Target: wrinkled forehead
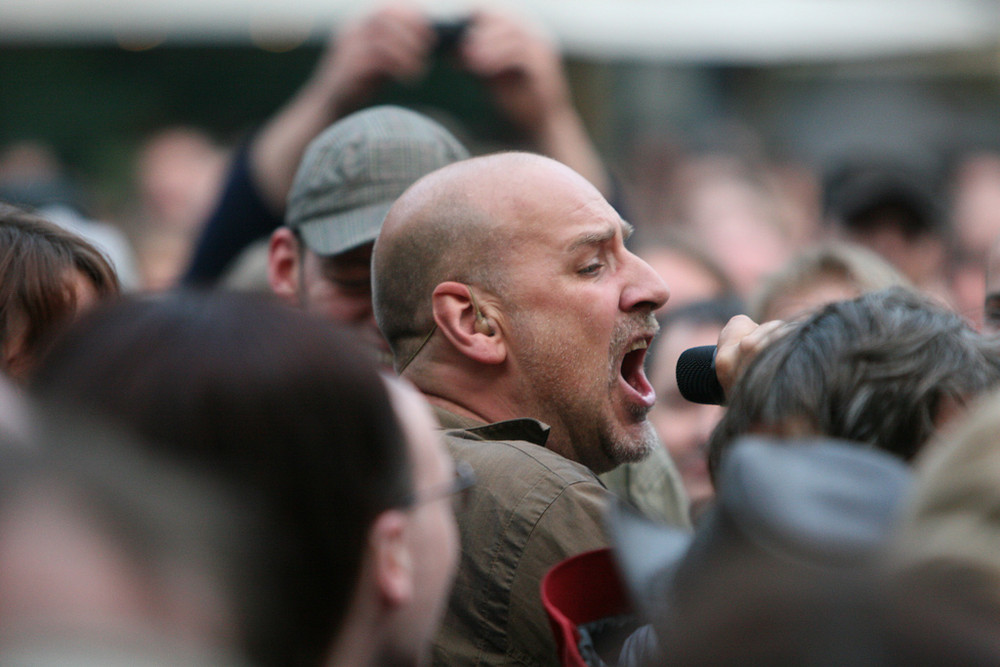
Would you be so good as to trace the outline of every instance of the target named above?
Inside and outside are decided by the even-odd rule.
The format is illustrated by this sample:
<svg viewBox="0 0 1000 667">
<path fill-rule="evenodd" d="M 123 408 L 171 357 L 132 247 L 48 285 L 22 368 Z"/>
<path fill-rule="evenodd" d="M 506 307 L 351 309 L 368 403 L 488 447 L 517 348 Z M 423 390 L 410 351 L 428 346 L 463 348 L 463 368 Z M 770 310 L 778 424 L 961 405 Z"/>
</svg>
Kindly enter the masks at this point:
<svg viewBox="0 0 1000 667">
<path fill-rule="evenodd" d="M 539 191 L 540 196 L 533 202 L 523 202 L 513 210 L 510 221 L 511 239 L 513 243 L 537 245 L 553 252 L 572 253 L 584 247 L 608 243 L 619 239 L 623 241 L 632 234 L 632 226 L 623 220 L 614 208 L 594 189 L 591 193 L 585 190 L 570 196 L 558 197 L 559 193 Z"/>
</svg>

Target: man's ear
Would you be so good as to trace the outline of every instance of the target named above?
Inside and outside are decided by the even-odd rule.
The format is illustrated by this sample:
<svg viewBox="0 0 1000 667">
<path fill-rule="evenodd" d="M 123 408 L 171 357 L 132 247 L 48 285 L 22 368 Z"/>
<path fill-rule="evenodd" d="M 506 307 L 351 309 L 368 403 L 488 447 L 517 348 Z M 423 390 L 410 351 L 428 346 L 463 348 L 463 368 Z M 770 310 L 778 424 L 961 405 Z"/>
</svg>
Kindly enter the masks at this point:
<svg viewBox="0 0 1000 667">
<path fill-rule="evenodd" d="M 268 281 L 273 292 L 287 302 L 293 305 L 299 305 L 299 286 L 301 254 L 298 240 L 292 230 L 287 227 L 280 227 L 271 234 L 268 249 Z"/>
<path fill-rule="evenodd" d="M 389 608 L 396 608 L 406 605 L 412 600 L 414 593 L 414 573 L 412 557 L 406 535 L 409 517 L 403 512 L 398 510 L 387 510 L 377 517 L 369 533 L 369 552 L 372 562 L 374 577 L 381 601 Z"/>
<path fill-rule="evenodd" d="M 503 362 L 506 356 L 506 345 L 502 330 L 497 324 L 496 311 L 491 305 L 477 299 L 469 286 L 458 282 L 449 281 L 438 284 L 432 295 L 432 306 L 435 321 L 439 329 L 462 354 L 481 363 L 490 364 L 498 364 Z"/>
<path fill-rule="evenodd" d="M 17 336 L 12 340 L 6 341 L 2 348 L 2 365 L 0 369 L 10 377 L 16 380 L 24 380 L 27 376 L 30 367 L 29 356 L 26 352 L 23 342 L 23 336 Z"/>
</svg>

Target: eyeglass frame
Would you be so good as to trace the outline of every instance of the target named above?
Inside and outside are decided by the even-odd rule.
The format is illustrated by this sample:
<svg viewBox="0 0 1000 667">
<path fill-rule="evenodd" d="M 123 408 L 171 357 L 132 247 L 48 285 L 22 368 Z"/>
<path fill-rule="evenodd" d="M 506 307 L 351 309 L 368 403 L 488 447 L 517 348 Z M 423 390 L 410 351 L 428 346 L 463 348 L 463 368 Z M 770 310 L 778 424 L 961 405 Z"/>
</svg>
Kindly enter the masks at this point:
<svg viewBox="0 0 1000 667">
<path fill-rule="evenodd" d="M 471 465 L 464 461 L 454 461 L 455 474 L 453 479 L 448 482 L 442 483 L 420 491 L 415 491 L 406 495 L 399 505 L 400 508 L 413 509 L 424 504 L 451 497 L 456 510 L 464 509 L 469 491 L 476 485 L 476 476 Z"/>
</svg>

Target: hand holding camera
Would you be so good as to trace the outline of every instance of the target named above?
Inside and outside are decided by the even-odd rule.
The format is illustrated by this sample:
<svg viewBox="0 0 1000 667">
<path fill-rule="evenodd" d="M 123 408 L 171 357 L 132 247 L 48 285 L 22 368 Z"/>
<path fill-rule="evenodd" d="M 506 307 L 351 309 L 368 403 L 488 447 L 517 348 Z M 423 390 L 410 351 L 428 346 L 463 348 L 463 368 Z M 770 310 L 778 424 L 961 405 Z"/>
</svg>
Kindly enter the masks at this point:
<svg viewBox="0 0 1000 667">
<path fill-rule="evenodd" d="M 482 80 L 492 91 L 496 104 L 509 119 L 526 131 L 533 133 L 544 127 L 560 114 L 572 111 L 572 104 L 559 53 L 553 42 L 540 27 L 520 17 L 496 11 L 481 11 L 472 15 L 461 44 L 461 63 L 465 69 Z"/>
<path fill-rule="evenodd" d="M 422 79 L 435 59 L 447 58 L 450 65 L 478 79 L 488 90 L 497 109 L 504 118 L 522 131 L 530 149 L 570 165 L 606 194 L 611 192 L 610 181 L 572 101 L 559 50 L 543 28 L 519 15 L 497 10 L 481 10 L 463 18 L 435 21 L 414 5 L 406 3 L 385 6 L 351 24 L 333 40 L 313 79 L 315 85 L 306 87 L 312 99 L 322 100 L 329 116 L 335 119 L 370 103 L 387 81 L 415 82 Z"/>
</svg>

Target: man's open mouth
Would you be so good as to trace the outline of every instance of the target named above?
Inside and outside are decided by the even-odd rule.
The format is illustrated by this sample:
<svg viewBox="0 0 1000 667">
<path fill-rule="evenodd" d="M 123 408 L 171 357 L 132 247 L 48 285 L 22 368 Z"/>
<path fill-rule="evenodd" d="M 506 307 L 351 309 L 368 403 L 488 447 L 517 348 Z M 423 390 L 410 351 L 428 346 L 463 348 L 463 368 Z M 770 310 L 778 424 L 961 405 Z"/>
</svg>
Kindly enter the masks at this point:
<svg viewBox="0 0 1000 667">
<path fill-rule="evenodd" d="M 642 337 L 634 341 L 627 347 L 622 360 L 620 375 L 625 385 L 631 389 L 635 401 L 651 407 L 655 400 L 655 393 L 645 374 L 644 364 L 645 358 L 651 338 Z"/>
</svg>

